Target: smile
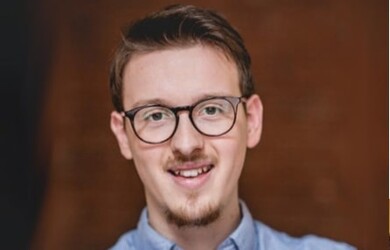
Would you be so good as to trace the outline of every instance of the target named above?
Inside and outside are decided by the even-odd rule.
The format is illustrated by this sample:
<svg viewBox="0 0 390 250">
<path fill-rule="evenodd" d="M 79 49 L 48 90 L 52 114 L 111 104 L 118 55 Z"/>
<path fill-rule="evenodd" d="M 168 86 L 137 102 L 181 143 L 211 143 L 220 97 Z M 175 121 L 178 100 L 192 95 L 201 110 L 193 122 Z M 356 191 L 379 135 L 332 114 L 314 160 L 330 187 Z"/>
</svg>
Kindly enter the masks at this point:
<svg viewBox="0 0 390 250">
<path fill-rule="evenodd" d="M 208 165 L 206 166 L 194 169 L 190 169 L 174 170 L 170 170 L 170 173 L 174 175 L 174 176 L 178 176 L 186 178 L 193 178 L 198 177 L 198 176 L 209 172 L 213 167 L 213 165 Z"/>
</svg>

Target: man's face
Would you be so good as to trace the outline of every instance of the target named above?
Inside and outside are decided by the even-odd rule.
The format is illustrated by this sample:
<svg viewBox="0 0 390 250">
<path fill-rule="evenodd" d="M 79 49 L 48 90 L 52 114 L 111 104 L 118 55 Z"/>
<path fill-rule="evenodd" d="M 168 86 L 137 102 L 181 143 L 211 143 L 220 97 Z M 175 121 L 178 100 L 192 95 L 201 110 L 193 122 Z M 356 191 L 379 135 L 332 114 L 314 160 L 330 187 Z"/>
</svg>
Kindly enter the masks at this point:
<svg viewBox="0 0 390 250">
<path fill-rule="evenodd" d="M 179 112 L 180 120 L 176 131 L 172 138 L 162 144 L 147 144 L 136 137 L 128 119 L 125 119 L 125 126 L 121 125 L 122 118 L 114 111 L 111 120 L 112 128 L 118 139 L 122 154 L 128 159 L 133 159 L 138 173 L 144 185 L 149 213 L 168 214 L 186 221 L 193 221 L 209 217 L 227 207 L 236 205 L 238 201 L 238 181 L 244 162 L 247 145 L 251 147 L 257 144 L 260 136 L 261 122 L 257 132 L 253 134 L 252 118 L 248 118 L 245 112 L 243 104 L 238 104 L 237 117 L 234 127 L 226 134 L 219 137 L 210 137 L 200 134 L 193 126 L 190 121 L 188 112 Z M 198 45 L 194 47 L 170 49 L 135 55 L 125 67 L 123 76 L 123 99 L 125 110 L 129 110 L 142 105 L 153 104 L 162 104 L 170 107 L 191 105 L 196 102 L 210 96 L 241 96 L 239 85 L 239 77 L 236 65 L 221 52 L 211 47 Z M 201 173 L 195 177 L 185 177 L 178 174 L 189 170 L 194 170 Z M 257 96 L 253 96 L 259 104 L 261 109 L 261 103 Z M 261 110 L 257 110 L 258 114 L 261 120 Z M 248 103 L 253 102 L 251 97 Z"/>
</svg>

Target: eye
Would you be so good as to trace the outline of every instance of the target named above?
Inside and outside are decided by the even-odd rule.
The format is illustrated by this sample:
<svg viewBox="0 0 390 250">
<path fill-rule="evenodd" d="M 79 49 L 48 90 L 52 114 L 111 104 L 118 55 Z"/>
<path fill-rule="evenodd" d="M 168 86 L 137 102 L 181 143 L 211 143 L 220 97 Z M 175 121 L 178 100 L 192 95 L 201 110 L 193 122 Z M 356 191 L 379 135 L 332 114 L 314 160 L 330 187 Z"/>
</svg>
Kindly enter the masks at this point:
<svg viewBox="0 0 390 250">
<path fill-rule="evenodd" d="M 226 111 L 227 111 L 226 108 L 217 103 L 208 103 L 208 104 L 201 107 L 197 113 L 199 117 L 208 118 L 212 118 L 214 119 L 225 115 Z"/>
<path fill-rule="evenodd" d="M 156 121 L 158 121 L 162 119 L 164 115 L 163 113 L 159 112 L 160 113 L 156 113 L 150 114 L 150 115 L 146 117 L 146 119 Z"/>
<path fill-rule="evenodd" d="M 149 113 L 144 116 L 144 120 L 149 121 L 155 122 L 163 120 L 168 118 L 168 115 L 166 113 L 162 112 L 152 112 L 154 113 Z"/>
<path fill-rule="evenodd" d="M 142 116 L 142 119 L 147 122 L 159 122 L 170 119 L 173 115 L 170 111 L 165 109 L 166 108 L 149 108 L 144 110 L 141 112 Z"/>
<path fill-rule="evenodd" d="M 219 108 L 215 106 L 208 106 L 206 107 L 205 107 L 203 111 L 205 113 L 203 114 L 210 115 L 214 115 L 223 111 Z"/>
</svg>

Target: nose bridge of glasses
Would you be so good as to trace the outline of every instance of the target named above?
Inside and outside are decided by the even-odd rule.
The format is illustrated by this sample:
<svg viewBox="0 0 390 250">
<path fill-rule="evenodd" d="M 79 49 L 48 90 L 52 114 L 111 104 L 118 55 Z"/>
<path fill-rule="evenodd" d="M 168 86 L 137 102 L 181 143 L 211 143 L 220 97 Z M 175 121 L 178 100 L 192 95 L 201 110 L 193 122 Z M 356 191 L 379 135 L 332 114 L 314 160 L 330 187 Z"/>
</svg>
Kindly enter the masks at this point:
<svg viewBox="0 0 390 250">
<path fill-rule="evenodd" d="M 195 106 L 180 106 L 178 107 L 171 108 L 171 111 L 175 114 L 176 118 L 177 126 L 179 126 L 180 114 L 180 113 L 184 111 L 188 111 L 188 116 L 189 120 L 192 124 L 194 127 L 192 115 L 192 111 L 194 107 Z"/>
<path fill-rule="evenodd" d="M 181 106 L 177 107 L 171 108 L 172 111 L 177 117 L 179 113 L 183 111 L 188 111 L 190 114 L 193 108 L 193 106 Z"/>
<path fill-rule="evenodd" d="M 182 106 L 171 108 L 171 111 L 175 114 L 177 123 L 176 127 L 178 127 L 180 122 L 180 113 L 184 111 L 188 111 L 188 119 L 190 123 L 194 127 L 196 128 L 196 124 L 195 126 L 192 116 L 192 111 L 194 108 L 194 106 L 190 106 L 190 105 L 188 106 Z"/>
<path fill-rule="evenodd" d="M 174 113 L 176 117 L 176 126 L 174 131 L 171 136 L 172 140 L 172 145 L 175 149 L 180 151 L 185 154 L 189 154 L 191 152 L 196 148 L 201 147 L 202 143 L 201 135 L 199 131 L 194 123 L 192 116 L 192 111 L 194 108 L 194 106 L 184 106 L 180 107 L 170 108 Z M 185 118 L 180 120 L 181 115 L 188 116 Z M 188 110 L 187 115 L 181 114 Z"/>
</svg>

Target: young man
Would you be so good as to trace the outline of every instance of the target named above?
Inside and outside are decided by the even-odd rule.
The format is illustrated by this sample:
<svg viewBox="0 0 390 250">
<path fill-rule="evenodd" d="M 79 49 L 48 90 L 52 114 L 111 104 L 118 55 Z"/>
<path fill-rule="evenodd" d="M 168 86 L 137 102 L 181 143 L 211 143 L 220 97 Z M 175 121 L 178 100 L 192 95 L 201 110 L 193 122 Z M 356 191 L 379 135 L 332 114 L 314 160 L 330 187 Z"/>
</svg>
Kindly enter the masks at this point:
<svg viewBox="0 0 390 250">
<path fill-rule="evenodd" d="M 243 166 L 247 148 L 255 147 L 260 139 L 262 124 L 262 104 L 258 95 L 254 94 L 254 90 L 250 68 L 250 58 L 239 34 L 222 18 L 213 12 L 191 6 L 171 6 L 134 23 L 124 36 L 115 56 L 111 70 L 110 83 L 115 110 L 111 115 L 111 128 L 117 139 L 122 154 L 126 159 L 134 161 L 138 173 L 144 185 L 147 207 L 142 213 L 137 229 L 124 234 L 112 249 L 322 249 L 354 249 L 348 245 L 313 236 L 294 238 L 276 231 L 253 219 L 244 203 L 238 199 L 238 182 Z"/>
</svg>

